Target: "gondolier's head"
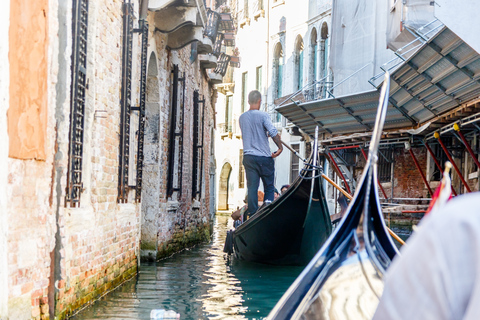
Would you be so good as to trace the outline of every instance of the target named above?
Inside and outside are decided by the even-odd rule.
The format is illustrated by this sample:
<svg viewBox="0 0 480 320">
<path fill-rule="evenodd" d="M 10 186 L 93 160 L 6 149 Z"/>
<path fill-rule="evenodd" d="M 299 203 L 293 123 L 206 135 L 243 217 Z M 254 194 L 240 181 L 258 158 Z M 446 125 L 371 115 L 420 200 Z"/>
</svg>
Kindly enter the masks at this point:
<svg viewBox="0 0 480 320">
<path fill-rule="evenodd" d="M 259 110 L 260 109 L 261 101 L 261 94 L 258 90 L 254 90 L 250 92 L 248 96 L 248 102 L 250 106 L 251 109 Z"/>
</svg>

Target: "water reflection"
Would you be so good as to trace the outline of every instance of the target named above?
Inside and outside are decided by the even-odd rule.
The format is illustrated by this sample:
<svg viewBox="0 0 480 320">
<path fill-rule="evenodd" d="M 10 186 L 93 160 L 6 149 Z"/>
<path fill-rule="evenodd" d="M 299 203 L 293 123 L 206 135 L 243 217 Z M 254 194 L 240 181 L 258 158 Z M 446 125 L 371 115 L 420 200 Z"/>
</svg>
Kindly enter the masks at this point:
<svg viewBox="0 0 480 320">
<path fill-rule="evenodd" d="M 269 266 L 231 260 L 222 252 L 226 232 L 233 224 L 229 216 L 217 215 L 212 242 L 180 253 L 154 264 L 141 266 L 138 276 L 78 314 L 72 319 L 149 319 L 151 309 L 171 309 L 181 314 L 181 319 L 260 319 L 266 317 L 278 300 L 302 270 L 302 267 L 289 267 Z"/>
</svg>

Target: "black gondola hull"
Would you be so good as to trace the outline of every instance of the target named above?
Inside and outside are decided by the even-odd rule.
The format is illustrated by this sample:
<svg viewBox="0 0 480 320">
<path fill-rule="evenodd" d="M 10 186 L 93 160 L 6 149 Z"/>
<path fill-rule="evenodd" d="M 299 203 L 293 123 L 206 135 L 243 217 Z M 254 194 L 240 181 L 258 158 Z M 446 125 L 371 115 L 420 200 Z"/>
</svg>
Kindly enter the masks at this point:
<svg viewBox="0 0 480 320">
<path fill-rule="evenodd" d="M 261 209 L 247 221 L 238 227 L 233 233 L 233 245 L 235 258 L 247 261 L 278 265 L 306 265 L 318 251 L 331 233 L 332 227 L 324 194 L 319 176 L 313 180 L 300 177 L 285 194 L 267 207 Z"/>
</svg>

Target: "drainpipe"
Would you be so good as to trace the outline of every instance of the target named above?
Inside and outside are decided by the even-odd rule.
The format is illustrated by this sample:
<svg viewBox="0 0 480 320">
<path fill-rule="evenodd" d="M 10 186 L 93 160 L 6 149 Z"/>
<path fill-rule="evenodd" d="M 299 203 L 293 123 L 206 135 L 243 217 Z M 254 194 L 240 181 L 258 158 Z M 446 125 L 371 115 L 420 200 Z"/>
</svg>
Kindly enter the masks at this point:
<svg viewBox="0 0 480 320">
<path fill-rule="evenodd" d="M 435 131 L 434 136 L 438 141 L 446 154 L 449 160 L 452 164 L 455 170 L 459 176 L 467 191 L 470 192 L 472 192 L 471 191 L 461 172 L 454 161 L 447 149 L 445 145 L 443 143 L 438 132 L 436 132 Z"/>
<path fill-rule="evenodd" d="M 139 14 L 139 20 L 142 21 L 146 21 L 148 12 L 148 1 L 150 0 L 141 0 Z"/>
</svg>

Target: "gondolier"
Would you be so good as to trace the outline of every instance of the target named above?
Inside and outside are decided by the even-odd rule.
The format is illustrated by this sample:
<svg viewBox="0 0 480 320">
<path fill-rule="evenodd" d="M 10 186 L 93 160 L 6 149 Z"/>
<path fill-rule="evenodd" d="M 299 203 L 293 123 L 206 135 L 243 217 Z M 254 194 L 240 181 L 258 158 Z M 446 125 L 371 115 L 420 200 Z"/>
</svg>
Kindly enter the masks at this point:
<svg viewBox="0 0 480 320">
<path fill-rule="evenodd" d="M 265 194 L 265 202 L 270 202 L 274 200 L 274 158 L 281 154 L 283 147 L 277 130 L 273 125 L 268 114 L 259 110 L 261 103 L 261 93 L 257 90 L 249 92 L 248 99 L 250 109 L 240 116 L 239 121 L 242 134 L 243 146 L 243 164 L 245 168 L 246 174 L 248 194 L 248 211 L 250 215 L 256 212 L 258 208 L 258 198 L 257 193 L 260 179 L 262 180 Z M 268 140 L 269 135 L 278 147 L 277 151 L 271 153 Z"/>
</svg>

